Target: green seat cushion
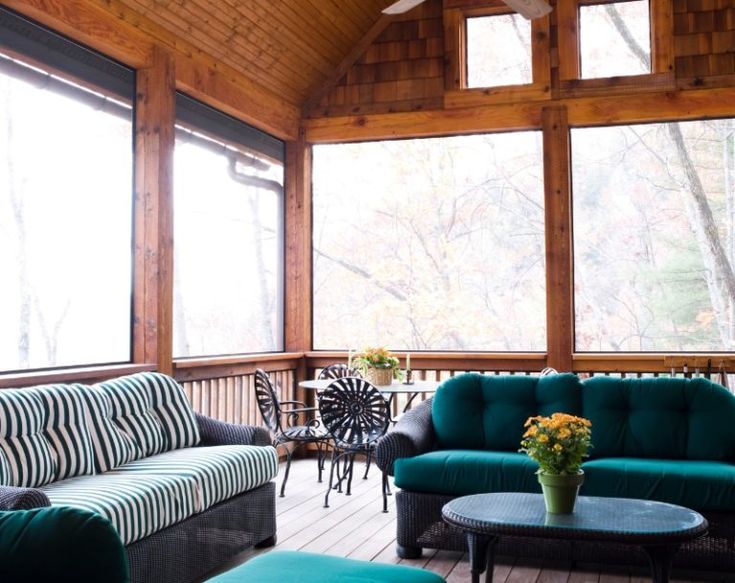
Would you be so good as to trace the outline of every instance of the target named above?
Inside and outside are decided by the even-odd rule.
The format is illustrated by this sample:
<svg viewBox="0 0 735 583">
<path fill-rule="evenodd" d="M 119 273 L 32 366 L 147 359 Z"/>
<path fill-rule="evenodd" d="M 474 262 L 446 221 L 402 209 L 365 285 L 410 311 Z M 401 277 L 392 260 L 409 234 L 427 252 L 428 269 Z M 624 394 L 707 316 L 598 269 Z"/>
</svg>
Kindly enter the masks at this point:
<svg viewBox="0 0 735 583">
<path fill-rule="evenodd" d="M 0 580 L 4 583 L 71 581 L 90 583 L 122 583 L 128 581 L 128 570 L 127 555 L 122 542 L 110 522 L 97 514 L 79 509 L 64 507 L 48 507 L 31 510 L 0 512 Z"/>
<path fill-rule="evenodd" d="M 580 492 L 581 495 L 650 499 L 680 505 L 700 511 L 725 511 L 732 512 L 735 508 L 735 464 L 715 461 L 697 460 L 672 460 L 629 458 L 603 458 L 589 461 L 582 465 L 585 472 L 585 481 Z"/>
<path fill-rule="evenodd" d="M 464 495 L 494 492 L 541 492 L 535 473 L 539 466 L 525 454 L 514 452 L 498 452 L 474 450 L 438 450 L 414 457 L 397 459 L 395 463 L 395 485 L 405 490 L 450 495 Z"/>
<path fill-rule="evenodd" d="M 735 397 L 721 386 L 704 379 L 672 379 L 666 378 L 626 379 L 607 377 L 595 377 L 583 382 L 583 415 L 592 422 L 592 443 L 591 458 L 622 457 L 641 457 L 663 459 L 735 460 L 735 430 L 732 423 L 735 418 Z"/>
<path fill-rule="evenodd" d="M 517 452 L 524 430 L 524 424 L 528 417 L 536 415 L 550 415 L 556 412 L 562 412 L 578 415 L 581 411 L 581 382 L 575 374 L 560 374 L 537 377 L 521 375 L 483 375 L 475 373 L 465 373 L 454 377 L 442 383 L 435 395 L 432 406 L 432 420 L 439 449 L 475 449 Z"/>
<path fill-rule="evenodd" d="M 273 551 L 255 558 L 225 573 L 210 579 L 209 583 L 244 583 L 257 582 L 280 583 L 292 583 L 297 581 L 301 583 L 444 583 L 445 579 L 432 572 L 406 566 L 359 561 L 332 556 L 290 551 Z"/>
</svg>

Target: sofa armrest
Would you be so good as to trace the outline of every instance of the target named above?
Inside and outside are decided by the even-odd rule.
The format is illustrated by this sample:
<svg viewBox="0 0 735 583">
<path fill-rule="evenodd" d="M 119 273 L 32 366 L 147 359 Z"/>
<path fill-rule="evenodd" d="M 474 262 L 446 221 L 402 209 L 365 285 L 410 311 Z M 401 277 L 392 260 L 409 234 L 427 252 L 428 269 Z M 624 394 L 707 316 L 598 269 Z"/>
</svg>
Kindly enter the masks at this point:
<svg viewBox="0 0 735 583">
<path fill-rule="evenodd" d="M 396 459 L 416 456 L 430 451 L 434 446 L 434 433 L 431 414 L 432 399 L 427 399 L 403 415 L 393 429 L 378 441 L 376 456 L 377 465 L 388 474 L 393 475 L 394 463 Z"/>
<path fill-rule="evenodd" d="M 195 416 L 200 431 L 201 441 L 200 445 L 206 446 L 221 445 L 250 445 L 265 446 L 273 444 L 269 433 L 265 428 L 247 425 L 241 425 L 223 422 L 211 418 L 197 413 Z"/>
<path fill-rule="evenodd" d="M 0 485 L 0 510 L 24 510 L 42 507 L 47 507 L 51 505 L 49 498 L 43 491 L 33 488 L 6 486 Z"/>
</svg>

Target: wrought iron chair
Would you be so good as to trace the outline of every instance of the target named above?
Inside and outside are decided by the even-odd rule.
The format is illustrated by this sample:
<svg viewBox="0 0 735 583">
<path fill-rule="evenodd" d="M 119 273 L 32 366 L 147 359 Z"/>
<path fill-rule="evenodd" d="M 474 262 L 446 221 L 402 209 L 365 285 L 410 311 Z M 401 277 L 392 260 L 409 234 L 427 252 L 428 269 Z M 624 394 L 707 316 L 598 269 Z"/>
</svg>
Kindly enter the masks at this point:
<svg viewBox="0 0 735 583">
<path fill-rule="evenodd" d="M 326 366 L 322 369 L 318 376 L 318 380 L 324 380 L 337 379 L 347 377 L 360 377 L 362 376 L 357 369 L 349 368 L 345 363 L 337 363 Z"/>
<path fill-rule="evenodd" d="M 319 409 L 323 425 L 334 439 L 330 475 L 329 486 L 326 493 L 324 507 L 329 507 L 329 495 L 333 488 L 336 469 L 337 475 L 337 490 L 341 493 L 343 480 L 347 480 L 346 494 L 350 496 L 354 464 L 354 459 L 357 454 L 364 454 L 370 460 L 377 446 L 377 442 L 387 431 L 390 421 L 389 407 L 386 400 L 376 387 L 364 379 L 356 377 L 345 377 L 334 380 L 319 396 Z M 383 511 L 387 513 L 388 475 L 383 471 L 382 478 Z M 342 470 L 338 467 L 342 460 Z"/>
<path fill-rule="evenodd" d="M 285 495 L 285 489 L 289 474 L 292 454 L 286 444 L 290 442 L 299 443 L 314 443 L 317 447 L 318 482 L 322 483 L 322 473 L 328 445 L 331 438 L 321 425 L 318 419 L 312 417 L 303 425 L 296 425 L 300 414 L 312 414 L 317 411 L 317 407 L 306 407 L 305 403 L 293 400 L 279 401 L 269 376 L 264 370 L 257 369 L 255 373 L 255 386 L 257 402 L 263 421 L 273 437 L 273 446 L 278 447 L 282 446 L 286 453 L 286 467 L 280 493 L 281 498 Z"/>
</svg>

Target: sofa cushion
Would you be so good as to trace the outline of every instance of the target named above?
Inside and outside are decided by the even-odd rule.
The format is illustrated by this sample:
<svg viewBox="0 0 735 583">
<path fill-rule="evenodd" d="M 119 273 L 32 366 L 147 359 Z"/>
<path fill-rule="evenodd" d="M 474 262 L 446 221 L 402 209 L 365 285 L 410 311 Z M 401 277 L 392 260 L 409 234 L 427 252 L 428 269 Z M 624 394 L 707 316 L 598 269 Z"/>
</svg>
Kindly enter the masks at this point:
<svg viewBox="0 0 735 583">
<path fill-rule="evenodd" d="M 142 456 L 140 448 L 133 438 L 122 430 L 113 420 L 113 410 L 112 401 L 108 394 L 91 387 L 82 394 L 87 406 L 88 417 L 87 419 L 91 437 L 94 455 L 94 463 L 97 472 L 105 472 Z"/>
<path fill-rule="evenodd" d="M 722 511 L 731 512 L 735 505 L 735 464 L 716 461 L 692 460 L 670 460 L 631 458 L 603 458 L 589 461 L 583 464 L 585 480 L 580 493 L 584 495 L 649 499 L 680 505 L 700 511 Z"/>
<path fill-rule="evenodd" d="M 449 495 L 464 495 L 494 492 L 541 492 L 536 473 L 539 465 L 524 454 L 513 452 L 498 452 L 474 450 L 438 450 L 414 457 L 397 459 L 394 466 L 395 486 L 406 490 Z"/>
<path fill-rule="evenodd" d="M 62 505 L 85 509 L 96 512 L 110 520 L 125 544 L 129 544 L 181 521 L 200 511 L 196 481 L 192 478 L 181 476 L 147 475 L 125 475 L 107 473 L 91 476 L 80 476 L 46 485 L 41 488 L 54 506 Z"/>
<path fill-rule="evenodd" d="M 635 457 L 679 459 L 729 460 L 735 459 L 735 431 L 731 428 L 735 415 L 735 397 L 722 387 L 705 379 L 670 379 L 666 378 L 626 379 L 607 377 L 595 377 L 583 382 L 583 415 L 592 421 L 592 458 L 615 457 Z"/>
<path fill-rule="evenodd" d="M 45 435 L 51 446 L 57 465 L 56 479 L 60 480 L 75 476 L 93 474 L 95 470 L 92 443 L 87 420 L 87 405 L 83 394 L 90 388 L 79 384 L 39 386 L 37 390 L 43 404 L 45 416 Z"/>
<path fill-rule="evenodd" d="M 200 447 L 175 450 L 131 462 L 116 469 L 111 473 L 145 475 L 178 475 L 187 477 L 195 480 L 200 497 L 202 510 L 238 494 L 260 486 L 272 480 L 278 474 L 278 457 L 275 448 L 243 445 Z"/>
<path fill-rule="evenodd" d="M 164 451 L 164 437 L 163 426 L 159 418 L 153 411 L 153 391 L 144 378 L 138 375 L 131 375 L 114 379 L 97 384 L 92 388 L 105 394 L 110 399 L 112 420 L 115 425 L 135 442 L 137 449 L 135 459 L 157 454 Z"/>
<path fill-rule="evenodd" d="M 578 415 L 581 411 L 581 384 L 577 376 L 572 374 L 559 374 L 536 377 L 522 375 L 502 376 L 481 375 L 476 373 L 465 373 L 443 382 L 434 396 L 432 408 L 432 419 L 438 445 L 440 449 L 478 449 L 517 452 L 524 430 L 524 423 L 528 417 L 536 415 L 549 415 L 557 411 Z"/>
<path fill-rule="evenodd" d="M 56 460 L 49 442 L 44 432 L 46 417 L 43 403 L 36 389 L 11 389 L 0 391 L 0 484 L 10 486 L 37 487 L 50 482 L 56 478 L 57 468 Z"/>
</svg>

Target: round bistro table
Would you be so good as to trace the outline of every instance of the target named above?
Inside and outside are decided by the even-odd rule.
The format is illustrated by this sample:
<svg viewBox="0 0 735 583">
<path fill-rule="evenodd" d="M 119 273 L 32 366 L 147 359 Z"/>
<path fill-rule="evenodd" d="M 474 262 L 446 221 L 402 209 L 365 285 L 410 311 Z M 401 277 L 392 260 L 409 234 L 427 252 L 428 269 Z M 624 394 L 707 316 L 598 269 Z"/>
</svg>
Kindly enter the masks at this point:
<svg viewBox="0 0 735 583">
<path fill-rule="evenodd" d="M 704 517 L 691 509 L 661 502 L 633 499 L 579 496 L 573 514 L 551 514 L 546 512 L 542 494 L 514 493 L 492 493 L 460 497 L 449 502 L 442 508 L 442 516 L 445 522 L 462 530 L 466 534 L 473 583 L 479 583 L 480 574 L 487 568 L 486 581 L 491 583 L 494 564 L 494 545 L 498 537 L 504 535 L 612 542 L 641 546 L 649 558 L 654 583 L 668 583 L 672 561 L 681 544 L 702 536 L 707 532 L 708 524 Z"/>
</svg>

